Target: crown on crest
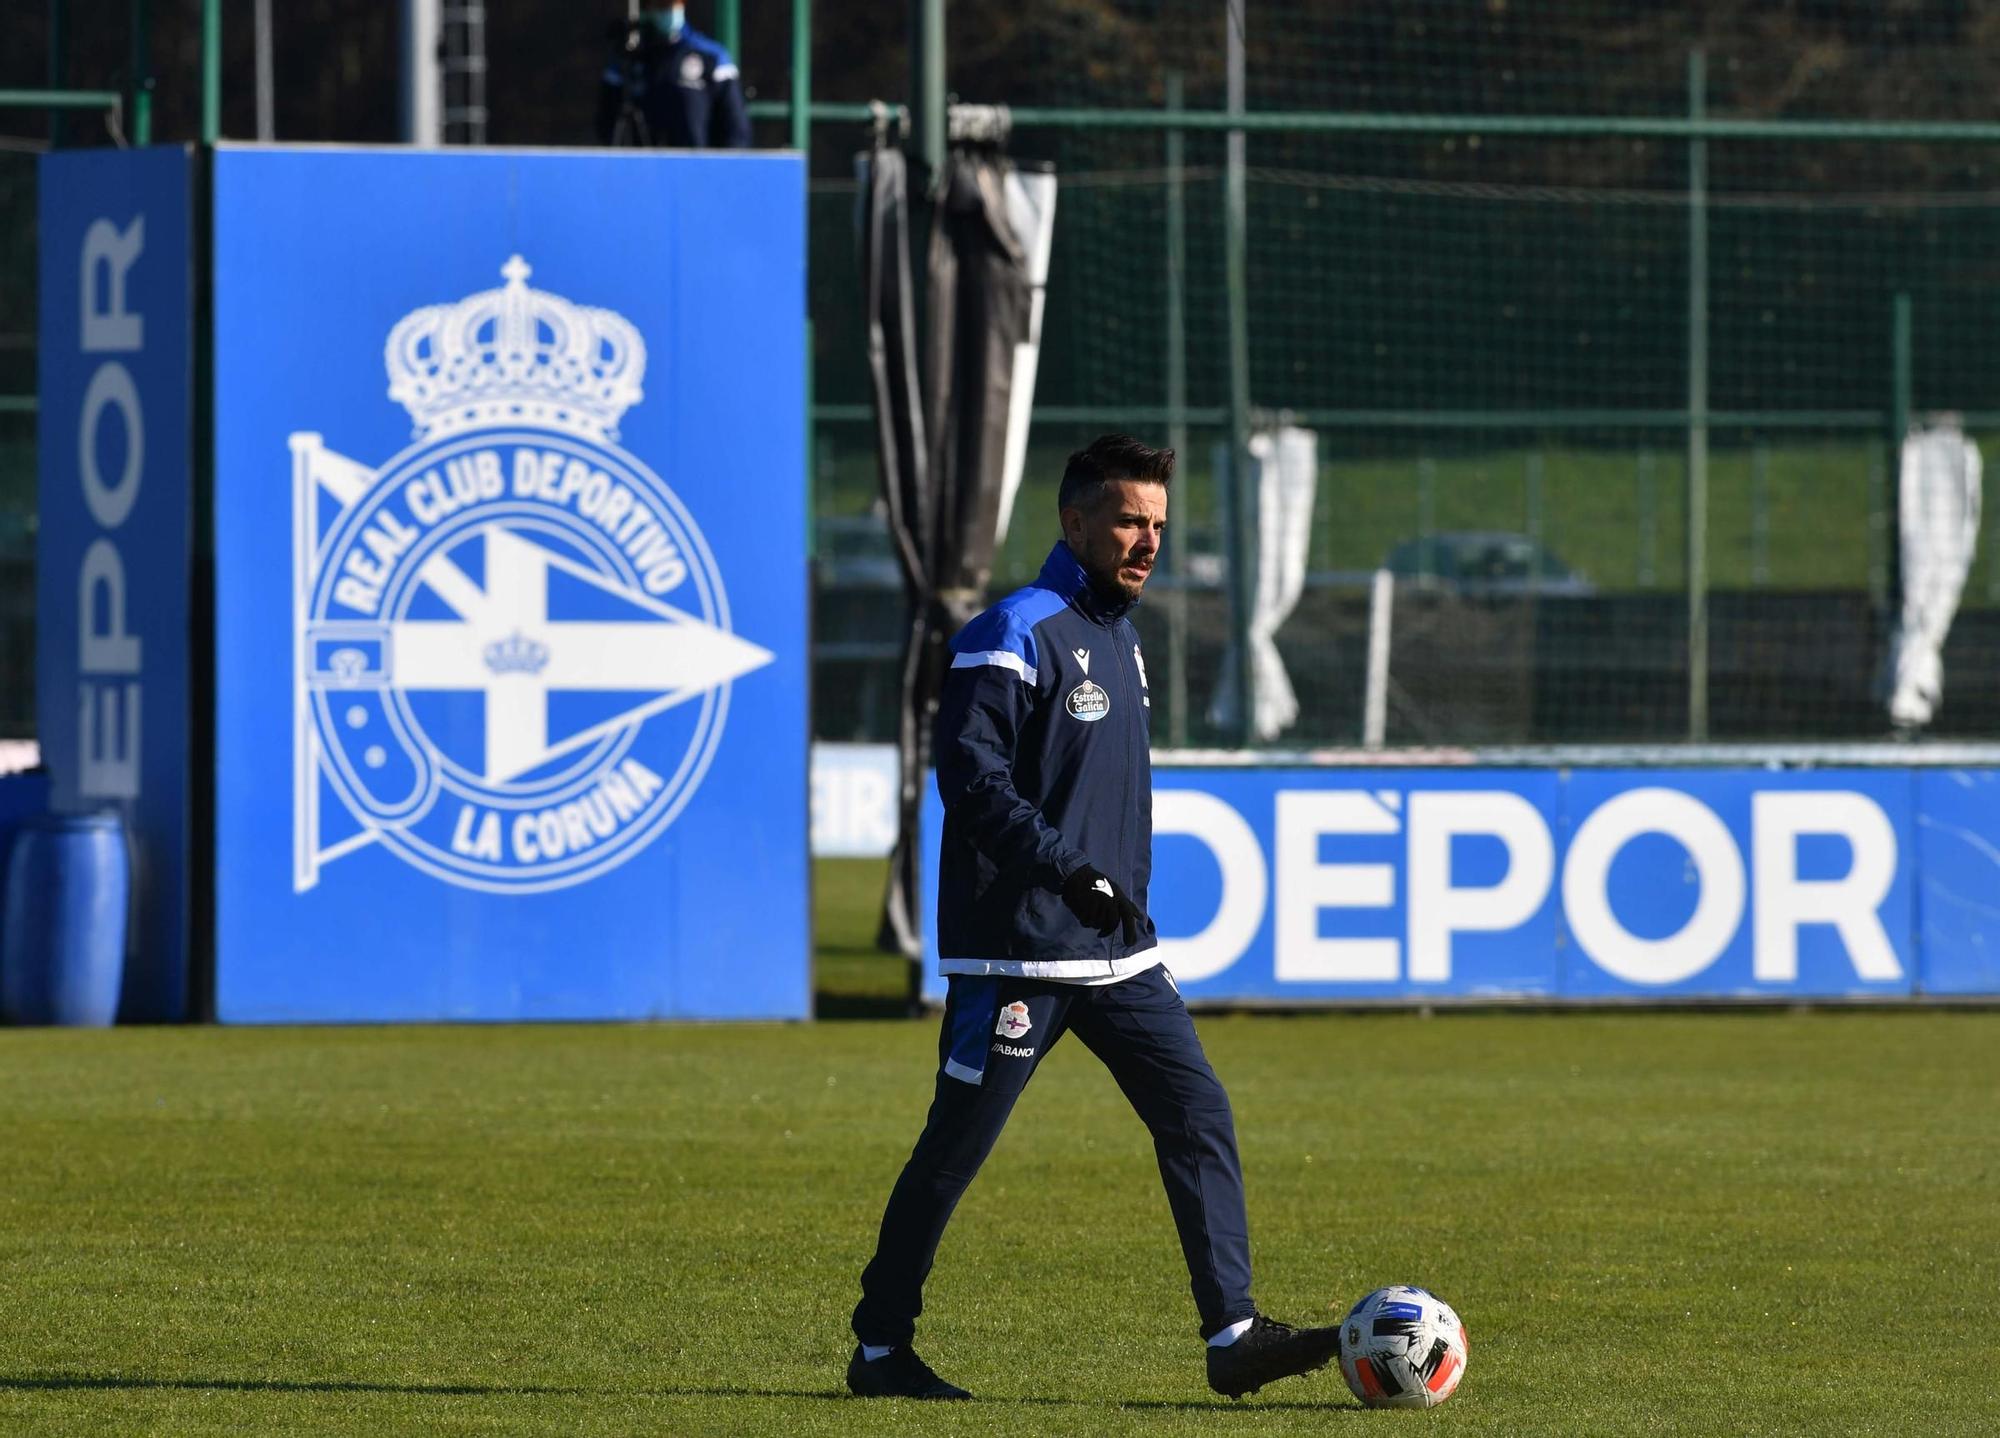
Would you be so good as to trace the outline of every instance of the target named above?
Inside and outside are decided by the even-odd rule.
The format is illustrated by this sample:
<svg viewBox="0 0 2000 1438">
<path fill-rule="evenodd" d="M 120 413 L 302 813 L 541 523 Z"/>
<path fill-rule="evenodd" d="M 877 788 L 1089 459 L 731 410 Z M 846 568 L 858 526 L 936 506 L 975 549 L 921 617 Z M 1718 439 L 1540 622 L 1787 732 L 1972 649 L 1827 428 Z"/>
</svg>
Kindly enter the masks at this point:
<svg viewBox="0 0 2000 1438">
<path fill-rule="evenodd" d="M 517 673 L 538 674 L 548 663 L 550 651 L 544 643 L 525 637 L 518 630 L 513 634 L 484 646 L 483 655 L 485 664 L 493 673 Z"/>
<path fill-rule="evenodd" d="M 390 396 L 405 406 L 416 422 L 418 439 L 433 439 L 466 430 L 515 423 L 551 427 L 591 441 L 613 438 L 622 413 L 641 399 L 646 354 L 638 329 L 613 311 L 583 306 L 525 284 L 532 268 L 516 254 L 500 270 L 507 283 L 452 304 L 424 307 L 406 316 L 392 329 L 384 352 Z"/>
</svg>

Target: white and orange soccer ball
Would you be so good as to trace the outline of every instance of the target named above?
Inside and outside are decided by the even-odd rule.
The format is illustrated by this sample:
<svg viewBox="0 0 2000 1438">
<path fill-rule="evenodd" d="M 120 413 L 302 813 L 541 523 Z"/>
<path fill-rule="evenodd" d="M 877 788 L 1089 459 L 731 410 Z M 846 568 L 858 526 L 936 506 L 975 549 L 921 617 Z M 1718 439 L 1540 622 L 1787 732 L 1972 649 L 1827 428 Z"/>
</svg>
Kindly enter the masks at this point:
<svg viewBox="0 0 2000 1438">
<path fill-rule="evenodd" d="M 1356 1303 L 1343 1322 L 1340 1364 L 1346 1383 L 1357 1398 L 1368 1407 L 1427 1408 L 1439 1405 L 1452 1395 L 1463 1377 L 1468 1356 L 1465 1327 L 1455 1310 L 1425 1289 L 1400 1285 L 1377 1289 Z"/>
</svg>

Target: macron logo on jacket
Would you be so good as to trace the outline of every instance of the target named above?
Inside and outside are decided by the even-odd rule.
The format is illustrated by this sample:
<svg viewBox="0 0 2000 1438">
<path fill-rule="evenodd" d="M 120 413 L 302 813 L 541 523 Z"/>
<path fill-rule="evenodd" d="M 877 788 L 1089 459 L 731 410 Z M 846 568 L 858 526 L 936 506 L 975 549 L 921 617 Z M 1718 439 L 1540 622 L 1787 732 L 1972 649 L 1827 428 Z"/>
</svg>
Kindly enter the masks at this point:
<svg viewBox="0 0 2000 1438">
<path fill-rule="evenodd" d="M 1059 898 L 1063 879 L 1088 863 L 1112 878 L 1145 910 L 1150 873 L 1151 801 L 1148 714 L 1137 635 L 1128 618 L 1131 604 L 1106 605 L 1097 599 L 1067 545 L 1057 543 L 1034 583 L 1009 595 L 971 621 L 951 640 L 952 663 L 943 683 L 933 742 L 945 818 L 939 858 L 938 944 L 942 973 L 1007 973 L 1050 979 L 1105 979 L 1151 966 L 1141 955 L 1158 943 L 1150 924 L 1129 949 L 1116 931 L 1107 938 L 1080 924 Z"/>
</svg>

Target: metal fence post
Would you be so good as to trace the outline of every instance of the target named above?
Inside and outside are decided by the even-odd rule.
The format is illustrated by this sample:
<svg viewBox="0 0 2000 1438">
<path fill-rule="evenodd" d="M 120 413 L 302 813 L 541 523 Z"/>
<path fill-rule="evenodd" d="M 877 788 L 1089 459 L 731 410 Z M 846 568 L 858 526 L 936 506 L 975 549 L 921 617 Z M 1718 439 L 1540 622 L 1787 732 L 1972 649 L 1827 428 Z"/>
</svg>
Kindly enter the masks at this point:
<svg viewBox="0 0 2000 1438">
<path fill-rule="evenodd" d="M 1418 526 L 1417 572 L 1422 579 L 1429 580 L 1436 575 L 1437 493 L 1437 464 L 1434 458 L 1421 454 L 1416 462 Z"/>
<path fill-rule="evenodd" d="M 1891 331 L 1892 363 L 1892 388 L 1889 436 L 1892 460 L 1899 460 L 1902 443 L 1910 427 L 1913 404 L 1912 302 L 1907 291 L 1895 293 L 1892 300 Z"/>
<path fill-rule="evenodd" d="M 1900 610 L 1902 599 L 1901 544 L 1901 509 L 1902 447 L 1911 427 L 1913 412 L 1913 347 L 1911 295 L 1901 290 L 1892 297 L 1891 315 L 1892 385 L 1885 459 L 1886 463 L 1882 521 L 1885 606 L 1891 615 Z"/>
<path fill-rule="evenodd" d="M 1166 376 L 1169 444 L 1184 465 L 1187 459 L 1186 286 L 1186 227 L 1185 134 L 1172 125 L 1165 131 Z M 1170 746 L 1180 748 L 1187 744 L 1186 592 L 1181 583 L 1187 572 L 1180 556 L 1189 531 L 1184 523 L 1179 524 L 1163 555 L 1168 579 L 1172 581 L 1165 608 L 1168 638 L 1167 678 Z M 1182 73 L 1172 70 L 1164 76 L 1164 104 L 1169 113 L 1184 107 L 1185 91 Z"/>
<path fill-rule="evenodd" d="M 221 29 L 220 0 L 203 0 L 201 18 L 201 137 L 203 144 L 214 145 L 221 137 Z"/>
<path fill-rule="evenodd" d="M 131 0 L 129 15 L 129 79 L 130 140 L 136 146 L 149 145 L 152 137 L 151 20 L 151 0 Z"/>
<path fill-rule="evenodd" d="M 442 89 L 439 51 L 442 39 L 442 0 L 398 0 L 399 51 L 399 138 L 403 144 L 437 146 L 442 140 Z"/>
<path fill-rule="evenodd" d="M 275 138 L 274 101 L 274 69 L 271 0 L 255 0 L 253 11 L 253 30 L 255 63 L 256 138 L 261 142 L 270 142 Z"/>
<path fill-rule="evenodd" d="M 1708 262 L 1707 197 L 1708 178 L 1706 140 L 1698 137 L 1689 140 L 1688 200 L 1689 214 L 1687 353 L 1686 577 L 1688 609 L 1688 738 L 1692 743 L 1707 740 L 1709 729 L 1709 641 L 1707 535 L 1709 355 L 1708 348 L 1709 267 Z M 1705 56 L 1696 49 L 1688 57 L 1689 119 L 1698 122 L 1705 117 Z"/>
<path fill-rule="evenodd" d="M 1544 488 L 1545 456 L 1540 447 L 1527 452 L 1524 461 L 1524 499 L 1525 525 L 1528 537 L 1538 546 L 1542 544 L 1544 536 Z"/>
<path fill-rule="evenodd" d="M 1248 448 L 1250 433 L 1250 362 L 1247 314 L 1247 198 L 1245 130 L 1238 127 L 1228 130 L 1225 175 L 1225 251 L 1230 391 L 1229 505 L 1228 512 L 1232 641 L 1239 708 L 1236 741 L 1245 748 L 1254 743 L 1253 662 L 1249 642 L 1257 532 L 1256 500 Z M 1234 0 L 1224 7 L 1227 36 L 1227 104 L 1230 117 L 1240 119 L 1245 111 L 1245 0 Z"/>
<path fill-rule="evenodd" d="M 811 163 L 812 24 L 812 0 L 793 0 L 792 14 L 790 146 L 801 154 L 804 173 L 809 184 Z M 816 557 L 816 505 L 811 498 L 817 474 L 815 422 L 814 418 L 816 333 L 809 302 L 805 328 L 805 375 L 804 380 L 806 481 L 809 499 L 806 508 L 806 545 L 809 558 Z M 810 214 L 810 197 L 806 203 Z"/>
<path fill-rule="evenodd" d="M 812 0 L 793 0 L 792 15 L 790 146 L 806 156 L 808 173 L 810 169 L 811 107 L 812 87 Z"/>
<path fill-rule="evenodd" d="M 1751 532 L 1751 581 L 1754 586 L 1768 584 L 1770 577 L 1769 552 L 1770 523 L 1769 468 L 1769 441 L 1760 437 L 1752 449 L 1750 482 Z"/>
<path fill-rule="evenodd" d="M 740 65 L 742 60 L 741 35 L 740 0 L 717 0 L 716 15 L 716 39 L 729 54 L 731 59 Z"/>
<path fill-rule="evenodd" d="M 945 93 L 945 9 L 943 0 L 911 0 L 910 62 L 911 68 L 911 137 L 921 162 L 916 190 L 926 195 L 944 165 L 947 146 L 947 111 Z"/>
</svg>

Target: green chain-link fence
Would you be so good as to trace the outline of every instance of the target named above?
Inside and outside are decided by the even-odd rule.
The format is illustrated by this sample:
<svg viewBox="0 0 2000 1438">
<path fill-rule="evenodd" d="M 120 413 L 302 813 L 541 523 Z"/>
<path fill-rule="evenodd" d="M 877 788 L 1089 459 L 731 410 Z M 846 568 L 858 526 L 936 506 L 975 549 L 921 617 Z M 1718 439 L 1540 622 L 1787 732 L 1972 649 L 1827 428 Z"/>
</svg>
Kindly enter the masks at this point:
<svg viewBox="0 0 2000 1438">
<path fill-rule="evenodd" d="M 35 484 L 35 295 L 32 283 L 23 282 L 36 271 L 34 156 L 26 151 L 0 149 L 0 274 L 17 278 L 0 286 L 0 740 L 32 734 L 32 701 Z"/>
<path fill-rule="evenodd" d="M 1319 435 L 1319 473 L 1304 599 L 1278 636 L 1303 705 L 1283 744 L 1346 745 L 1360 739 L 1371 570 L 1397 568 L 1387 737 L 1391 745 L 1683 740 L 1693 732 L 1689 642 L 1697 610 L 1707 625 L 1705 732 L 1718 739 L 1875 738 L 1889 727 L 1876 692 L 1896 582 L 1892 432 L 1901 414 L 1952 411 L 1988 450 L 2000 429 L 2000 168 L 2000 2 L 1622 5 L 1611 0 L 1415 0 L 1380 6 L 1303 0 L 1032 0 L 950 11 L 948 86 L 966 99 L 1016 106 L 1015 157 L 1054 162 L 1063 182 L 1029 472 L 995 587 L 1020 582 L 1052 537 L 1052 488 L 1066 451 L 1102 429 L 1126 428 L 1182 449 L 1171 566 L 1142 610 L 1161 740 L 1208 745 L 1233 736 L 1207 719 L 1229 626 L 1225 469 L 1243 406 L 1290 415 Z M 811 202 L 819 653 L 816 728 L 823 737 L 882 737 L 891 730 L 898 598 L 879 520 L 859 329 L 850 157 L 862 134 L 845 116 L 815 126 Z M 29 730 L 33 285 L 19 278 L 0 295 L 0 735 Z M 521 143 L 575 143 L 584 106 L 552 78 L 571 73 L 587 98 L 596 22 L 578 18 L 573 55 L 521 20 L 495 22 L 492 90 L 542 108 L 495 108 L 495 137 Z M 1938 735 L 2000 737 L 2000 564 L 1985 534 L 1950 641 Z M 904 19 L 819 6 L 813 94 L 827 115 L 882 94 L 906 74 Z M 350 89 L 394 63 L 361 6 L 321 0 L 284 19 L 309 54 L 339 56 Z M 791 5 L 743 6 L 745 70 L 764 103 L 760 142 L 785 144 Z M 32 276 L 32 156 L 0 152 L 0 241 L 10 275 Z M 1241 283 L 1232 284 L 1228 65 L 1238 24 L 1243 82 Z M 284 133 L 336 137 L 309 84 L 280 98 Z M 1707 514 L 1690 546 L 1691 471 Z M 1240 377 L 1230 341 L 1238 316 L 1249 341 Z M 1907 296 L 1907 343 L 1897 349 L 1897 297 Z M 1689 554 L 1707 566 L 1691 597 Z"/>
<path fill-rule="evenodd" d="M 1181 562 L 1144 611 L 1149 650 L 1183 659 L 1155 720 L 1163 738 L 1201 744 L 1233 737 L 1206 720 L 1228 624 L 1217 464 L 1231 439 L 1231 304 L 1242 304 L 1249 337 L 1249 402 L 1317 431 L 1320 468 L 1305 598 L 1278 637 L 1304 708 L 1284 744 L 1340 745 L 1360 740 L 1370 570 L 1398 570 L 1389 691 L 1390 744 L 1874 738 L 1890 729 L 1877 691 L 1896 576 L 1891 430 L 1901 412 L 1956 411 L 1976 442 L 2000 437 L 2000 368 L 1989 341 L 2000 317 L 2000 128 L 1984 121 L 2000 78 L 2000 5 L 1636 7 L 1611 3 L 1352 6 L 1297 0 L 1246 0 L 1236 8 L 1169 1 L 1070 9 L 1012 44 L 1030 54 L 1012 93 L 988 94 L 955 66 L 956 89 L 1020 106 L 1014 154 L 1053 160 L 1063 180 L 1031 473 L 998 584 L 1020 581 L 1052 533 L 1048 488 L 1070 444 L 1112 426 L 1183 444 L 1185 482 L 1173 503 Z M 2000 564 L 1983 541 L 1946 654 L 1946 698 L 1934 734 L 2000 737 Z M 821 345 L 821 500 L 826 513 L 860 513 L 871 497 L 853 351 Z M 1244 27 L 1246 255 L 1242 298 L 1231 295 L 1227 238 L 1226 62 L 1231 24 Z M 830 176 L 817 198 L 814 310 L 827 339 L 852 301 L 845 193 Z M 820 731 L 845 737 L 880 723 L 845 682 Z M 1177 92 L 1203 128 L 1176 131 L 1128 112 L 1166 106 Z M 1690 633 L 1705 629 L 1707 695 L 1690 696 Z M 1690 543 L 1690 467 L 1707 519 Z M 1498 566 L 1454 579 L 1451 552 Z M 1700 605 L 1690 604 L 1689 559 L 1706 565 Z M 1897 296 L 1907 297 L 1907 343 L 1897 352 Z M 825 623 L 851 623 L 852 603 L 823 609 Z"/>
</svg>

